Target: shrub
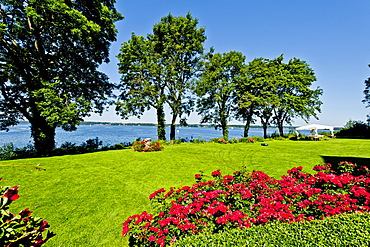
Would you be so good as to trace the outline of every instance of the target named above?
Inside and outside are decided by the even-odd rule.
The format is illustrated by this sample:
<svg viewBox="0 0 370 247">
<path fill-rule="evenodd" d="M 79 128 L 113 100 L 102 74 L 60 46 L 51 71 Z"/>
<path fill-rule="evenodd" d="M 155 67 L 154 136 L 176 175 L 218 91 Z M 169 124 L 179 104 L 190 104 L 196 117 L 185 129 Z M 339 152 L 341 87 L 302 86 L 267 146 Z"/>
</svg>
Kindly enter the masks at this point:
<svg viewBox="0 0 370 247">
<path fill-rule="evenodd" d="M 9 160 L 16 156 L 16 152 L 15 154 L 16 148 L 15 150 L 14 146 L 12 142 L 10 143 L 4 144 L 4 145 L 0 147 L 0 160 Z"/>
<path fill-rule="evenodd" d="M 175 242 L 174 246 L 195 246 L 199 247 L 218 246 L 233 246 L 237 247 L 252 246 L 350 246 L 367 247 L 370 240 L 370 214 L 366 213 L 353 213 L 351 214 L 344 214 L 338 215 L 322 220 L 316 220 L 302 223 L 296 222 L 289 224 L 282 224 L 278 222 L 274 222 L 263 226 L 257 226 L 246 229 L 234 229 L 216 234 L 201 234 L 193 235 Z"/>
<path fill-rule="evenodd" d="M 227 142 L 224 138 L 213 138 L 208 142 L 211 142 L 223 144 L 228 144 L 228 140 Z"/>
<path fill-rule="evenodd" d="M 190 142 L 196 144 L 204 143 L 207 142 L 203 139 L 199 138 L 194 138 L 196 139 L 191 139 Z"/>
<path fill-rule="evenodd" d="M 114 148 L 118 150 L 123 149 L 124 149 L 124 145 L 121 143 L 116 143 L 115 145 L 114 143 Z"/>
<path fill-rule="evenodd" d="M 361 121 L 355 121 L 351 120 L 347 122 L 343 129 L 341 129 L 334 134 L 338 137 L 349 138 L 370 138 L 370 125 L 365 123 Z"/>
<path fill-rule="evenodd" d="M 228 139 L 228 143 L 232 144 L 237 143 L 240 141 L 236 138 L 234 138 L 229 140 Z"/>
<path fill-rule="evenodd" d="M 139 152 L 147 152 L 162 151 L 164 148 L 160 143 L 159 141 L 150 142 L 150 144 L 145 143 L 147 142 L 141 141 L 135 141 L 132 146 L 133 150 Z"/>
<path fill-rule="evenodd" d="M 94 139 L 89 139 L 85 141 L 87 142 L 82 143 L 81 147 L 87 151 L 88 152 L 97 151 L 99 148 L 99 146 L 102 146 L 102 141 L 99 141 L 99 138 L 97 137 Z"/>
<path fill-rule="evenodd" d="M 151 194 L 149 198 L 153 204 L 154 214 L 144 212 L 139 215 L 133 215 L 126 220 L 123 225 L 123 235 L 128 236 L 131 246 L 148 246 L 155 243 L 161 246 L 174 242 L 178 239 L 195 234 L 213 234 L 229 230 L 233 228 L 246 228 L 278 222 L 287 223 L 322 219 L 339 214 L 353 212 L 370 212 L 370 179 L 368 167 L 359 167 L 348 162 L 342 163 L 335 170 L 329 165 L 317 166 L 313 167 L 317 174 L 302 173 L 302 167 L 293 168 L 279 180 L 272 178 L 260 171 L 249 173 L 242 171 L 235 172 L 231 175 L 222 176 L 220 169 L 211 174 L 214 179 L 207 181 L 203 174 L 196 174 L 195 178 L 197 182 L 191 186 L 187 186 L 180 188 L 172 188 L 168 191 L 161 189 Z M 358 176 L 353 175 L 358 172 Z"/>
<path fill-rule="evenodd" d="M 266 140 L 262 137 L 254 136 L 252 136 L 252 140 L 253 138 L 255 142 L 263 142 Z"/>
<path fill-rule="evenodd" d="M 239 142 L 242 143 L 254 143 L 255 142 L 254 138 L 248 137 L 243 137 L 239 139 Z"/>
<path fill-rule="evenodd" d="M 40 218 L 31 216 L 32 212 L 28 208 L 21 211 L 17 214 L 14 214 L 8 210 L 11 203 L 19 198 L 18 191 L 18 185 L 12 188 L 8 187 L 0 187 L 0 243 L 4 246 L 39 246 L 43 245 L 46 241 L 55 235 L 54 233 L 49 231 L 45 232 L 49 227 L 48 222 Z"/>
<path fill-rule="evenodd" d="M 183 140 L 185 139 L 174 139 L 176 140 L 172 140 L 171 139 L 170 144 L 180 144 L 185 141 Z"/>
</svg>

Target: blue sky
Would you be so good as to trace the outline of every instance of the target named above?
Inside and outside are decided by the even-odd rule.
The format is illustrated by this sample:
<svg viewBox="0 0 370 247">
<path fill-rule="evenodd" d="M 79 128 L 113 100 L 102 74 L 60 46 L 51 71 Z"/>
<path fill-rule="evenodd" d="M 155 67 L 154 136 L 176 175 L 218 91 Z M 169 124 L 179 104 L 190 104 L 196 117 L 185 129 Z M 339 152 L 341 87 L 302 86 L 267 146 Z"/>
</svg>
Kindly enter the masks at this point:
<svg viewBox="0 0 370 247">
<path fill-rule="evenodd" d="M 319 115 L 319 120 L 311 119 L 310 123 L 318 123 L 336 126 L 343 126 L 349 119 L 356 120 L 366 120 L 366 115 L 370 113 L 370 108 L 365 108 L 365 104 L 361 102 L 364 97 L 364 82 L 370 75 L 370 28 L 370 0 L 313 0 L 307 1 L 289 0 L 149 0 L 117 0 L 117 8 L 126 18 L 117 23 L 118 39 L 111 47 L 111 63 L 100 68 L 114 81 L 118 83 L 120 76 L 117 71 L 117 65 L 118 61 L 115 57 L 119 52 L 121 44 L 129 39 L 133 31 L 138 35 L 145 35 L 152 32 L 153 25 L 159 22 L 161 18 L 170 13 L 175 16 L 186 15 L 189 11 L 192 16 L 199 19 L 199 26 L 205 27 L 207 39 L 205 43 L 206 50 L 213 45 L 216 52 L 228 52 L 232 50 L 242 52 L 249 62 L 258 57 L 271 58 L 284 54 L 285 62 L 294 57 L 298 58 L 307 62 L 315 72 L 317 79 L 313 86 L 322 88 L 324 93 L 321 99 L 323 102 L 322 111 Z M 121 120 L 112 108 L 101 116 L 93 115 L 86 121 L 141 122 L 150 122 L 155 123 L 155 111 L 149 111 L 139 119 L 132 117 L 128 120 Z M 194 111 L 189 118 L 189 123 L 199 123 L 199 117 Z M 304 121 L 297 119 L 293 125 L 303 125 Z M 167 118 L 169 123 L 170 116 L 168 111 Z"/>
</svg>

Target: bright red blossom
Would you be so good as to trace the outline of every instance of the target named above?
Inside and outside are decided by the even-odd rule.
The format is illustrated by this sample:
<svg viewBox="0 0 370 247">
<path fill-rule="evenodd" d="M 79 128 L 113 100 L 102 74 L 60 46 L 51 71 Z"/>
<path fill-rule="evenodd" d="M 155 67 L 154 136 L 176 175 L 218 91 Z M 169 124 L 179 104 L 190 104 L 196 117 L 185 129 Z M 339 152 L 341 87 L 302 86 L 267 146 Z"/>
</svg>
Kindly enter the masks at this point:
<svg viewBox="0 0 370 247">
<path fill-rule="evenodd" d="M 131 216 L 123 223 L 123 235 L 147 236 L 141 239 L 154 242 L 160 246 L 164 246 L 176 240 L 178 236 L 195 234 L 205 228 L 219 229 L 234 227 L 249 227 L 253 224 L 264 224 L 269 221 L 295 222 L 306 220 L 320 219 L 347 212 L 370 212 L 370 175 L 366 173 L 356 176 L 346 171 L 360 172 L 356 167 L 348 163 L 343 163 L 339 170 L 331 170 L 331 165 L 315 166 L 317 174 L 302 173 L 303 167 L 292 168 L 280 181 L 270 177 L 264 173 L 258 171 L 250 173 L 240 172 L 235 172 L 231 175 L 221 176 L 220 169 L 211 173 L 215 180 L 197 183 L 193 185 L 180 188 L 172 188 L 166 194 L 163 188 L 150 195 L 150 199 L 155 197 L 161 211 L 153 215 L 144 212 L 140 215 Z M 194 177 L 199 181 L 202 175 L 198 174 Z M 367 171 L 364 167 L 360 169 Z"/>
</svg>

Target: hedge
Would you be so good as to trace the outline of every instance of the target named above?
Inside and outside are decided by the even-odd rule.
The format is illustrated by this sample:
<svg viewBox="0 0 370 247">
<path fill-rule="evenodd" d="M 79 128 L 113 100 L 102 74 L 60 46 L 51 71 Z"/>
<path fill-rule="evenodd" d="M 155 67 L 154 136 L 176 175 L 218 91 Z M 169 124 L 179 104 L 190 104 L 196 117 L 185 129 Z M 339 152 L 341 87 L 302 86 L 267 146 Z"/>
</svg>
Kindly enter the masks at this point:
<svg viewBox="0 0 370 247">
<path fill-rule="evenodd" d="M 209 234 L 201 234 L 195 235 L 176 241 L 173 246 L 236 246 L 315 246 L 319 247 L 336 246 L 354 246 L 358 247 L 362 246 L 366 247 L 370 246 L 370 214 L 365 213 L 346 214 L 336 215 L 326 219 L 302 222 L 297 222 L 289 224 L 285 223 L 273 222 L 266 225 L 262 225 L 241 229 L 236 229 L 211 235 Z"/>
</svg>

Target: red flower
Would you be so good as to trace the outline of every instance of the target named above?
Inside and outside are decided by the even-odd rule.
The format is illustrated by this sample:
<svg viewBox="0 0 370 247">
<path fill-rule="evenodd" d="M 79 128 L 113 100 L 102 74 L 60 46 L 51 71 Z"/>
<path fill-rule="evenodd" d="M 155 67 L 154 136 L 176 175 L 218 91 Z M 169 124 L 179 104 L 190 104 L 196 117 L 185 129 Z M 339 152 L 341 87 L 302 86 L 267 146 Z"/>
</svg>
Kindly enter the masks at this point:
<svg viewBox="0 0 370 247">
<path fill-rule="evenodd" d="M 42 231 L 44 231 L 48 229 L 50 227 L 47 221 L 43 220 L 42 223 L 42 224 L 39 229 Z"/>
<path fill-rule="evenodd" d="M 219 169 L 215 171 L 210 174 L 214 177 L 219 176 L 221 176 L 221 174 L 220 169 Z"/>
<path fill-rule="evenodd" d="M 157 194 L 164 192 L 165 192 L 165 189 L 162 188 L 158 190 L 151 194 L 149 197 L 150 200 L 156 196 L 157 196 Z"/>
<path fill-rule="evenodd" d="M 12 201 L 14 201 L 18 199 L 19 198 L 18 191 L 18 187 L 20 186 L 15 186 L 15 187 L 8 189 L 4 194 L 5 197 Z"/>
<path fill-rule="evenodd" d="M 20 210 L 19 216 L 20 214 L 21 218 L 23 218 L 27 217 L 31 215 L 32 211 L 29 211 L 29 208 L 27 208 L 25 209 L 21 211 Z"/>
</svg>

